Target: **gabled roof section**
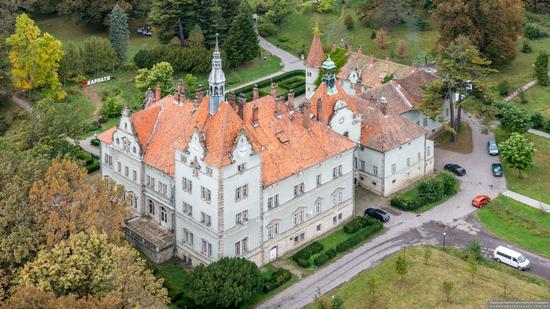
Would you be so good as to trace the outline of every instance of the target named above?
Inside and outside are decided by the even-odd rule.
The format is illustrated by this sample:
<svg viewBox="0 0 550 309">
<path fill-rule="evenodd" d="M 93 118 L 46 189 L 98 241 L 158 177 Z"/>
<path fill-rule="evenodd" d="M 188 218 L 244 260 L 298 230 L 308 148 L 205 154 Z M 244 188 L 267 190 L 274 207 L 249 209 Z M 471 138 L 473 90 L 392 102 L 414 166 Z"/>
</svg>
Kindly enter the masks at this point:
<svg viewBox="0 0 550 309">
<path fill-rule="evenodd" d="M 107 144 L 111 144 L 113 140 L 113 134 L 117 129 L 117 127 L 115 126 L 97 135 L 97 138 L 101 141 Z"/>
<path fill-rule="evenodd" d="M 306 59 L 304 63 L 305 66 L 312 68 L 317 68 L 321 67 L 325 57 L 320 37 L 318 34 L 314 34 L 310 48 Z"/>
<path fill-rule="evenodd" d="M 396 88 L 396 83 L 390 82 L 379 87 L 371 89 L 361 95 L 361 99 L 362 99 L 368 103 L 368 105 L 376 107 L 382 97 L 385 97 L 387 102 L 387 113 L 389 114 L 400 115 L 409 111 L 412 109 L 412 105 L 409 105 L 406 99 Z M 363 103 L 363 106 L 359 108 L 361 112 L 365 112 L 363 108 L 365 106 Z"/>
<path fill-rule="evenodd" d="M 352 71 L 356 70 L 360 72 L 361 84 L 371 88 L 381 86 L 384 78 L 390 74 L 394 74 L 398 80 L 399 79 L 409 75 L 415 70 L 409 66 L 393 62 L 389 60 L 381 59 L 370 56 L 368 56 L 358 52 L 350 52 L 348 55 L 348 60 L 344 66 L 343 65 L 336 77 L 341 80 L 346 80 Z"/>
<path fill-rule="evenodd" d="M 311 110 L 312 114 L 317 116 L 318 104 L 320 98 L 322 102 L 321 111 L 321 119 L 320 119 L 323 124 L 327 125 L 330 121 L 334 112 L 334 107 L 338 101 L 343 100 L 347 105 L 349 109 L 353 112 L 358 112 L 356 104 L 356 99 L 348 95 L 343 89 L 337 81 L 335 85 L 337 92 L 333 94 L 328 94 L 327 89 L 327 85 L 323 82 L 316 90 L 312 96 L 310 100 L 311 104 Z"/>
<path fill-rule="evenodd" d="M 348 139 L 336 133 L 326 126 L 315 121 L 310 121 L 310 131 L 303 126 L 303 114 L 299 112 L 289 111 L 288 106 L 284 104 L 281 108 L 281 119 L 275 118 L 275 99 L 271 96 L 266 96 L 245 104 L 244 117 L 244 126 L 249 135 L 254 136 L 250 140 L 256 152 L 262 156 L 262 179 L 265 187 L 306 169 L 325 160 L 355 147 L 354 143 Z M 258 126 L 253 128 L 252 121 L 254 105 L 258 107 Z M 285 142 L 281 142 L 282 137 Z"/>
<path fill-rule="evenodd" d="M 416 108 L 417 108 L 421 105 L 423 97 L 423 91 L 422 87 L 438 78 L 431 73 L 424 71 L 426 70 L 418 69 L 411 74 L 407 76 L 397 80 L 396 83 L 400 86 L 400 90 L 410 103 Z"/>
</svg>

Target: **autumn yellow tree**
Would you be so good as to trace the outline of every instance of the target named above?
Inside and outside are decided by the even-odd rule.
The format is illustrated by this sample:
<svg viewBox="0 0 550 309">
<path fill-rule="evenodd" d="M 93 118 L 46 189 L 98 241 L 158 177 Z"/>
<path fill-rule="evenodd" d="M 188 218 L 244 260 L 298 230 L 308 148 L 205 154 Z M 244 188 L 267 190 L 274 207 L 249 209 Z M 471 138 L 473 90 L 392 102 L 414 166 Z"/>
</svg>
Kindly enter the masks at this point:
<svg viewBox="0 0 550 309">
<path fill-rule="evenodd" d="M 33 89 L 42 89 L 47 94 L 58 100 L 62 100 L 66 94 L 63 90 L 58 78 L 58 68 L 63 55 L 62 44 L 59 40 L 55 40 L 49 33 L 42 34 L 40 30 L 35 24 L 33 20 L 23 13 L 17 17 L 15 32 L 5 40 L 9 48 L 9 58 L 11 65 L 11 74 L 13 83 L 16 88 L 24 91 L 29 91 Z"/>
<path fill-rule="evenodd" d="M 118 308 L 154 307 L 168 303 L 167 291 L 163 286 L 163 279 L 157 279 L 150 270 L 145 267 L 145 263 L 139 256 L 136 250 L 126 245 L 120 246 L 109 241 L 109 237 L 104 233 L 99 233 L 93 230 L 71 235 L 67 240 L 56 245 L 49 250 L 40 251 L 36 259 L 26 264 L 21 271 L 16 281 L 18 289 L 25 289 L 32 285 L 47 293 L 53 293 L 57 297 L 69 295 L 77 299 L 95 298 L 101 300 L 108 299 L 110 303 L 115 303 Z"/>
<path fill-rule="evenodd" d="M 389 36 L 387 32 L 383 29 L 381 29 L 376 33 L 376 37 L 374 40 L 377 47 L 378 48 L 382 50 L 384 50 L 388 47 L 389 41 Z"/>
<path fill-rule="evenodd" d="M 111 236 L 117 238 L 121 236 L 121 228 L 129 212 L 123 189 L 110 180 L 97 177 L 90 181 L 85 170 L 72 161 L 55 159 L 51 164 L 43 179 L 35 182 L 29 193 L 30 203 L 36 216 L 36 219 L 46 238 L 46 246 L 50 247 L 73 234 L 89 229 L 94 228 Z"/>
</svg>

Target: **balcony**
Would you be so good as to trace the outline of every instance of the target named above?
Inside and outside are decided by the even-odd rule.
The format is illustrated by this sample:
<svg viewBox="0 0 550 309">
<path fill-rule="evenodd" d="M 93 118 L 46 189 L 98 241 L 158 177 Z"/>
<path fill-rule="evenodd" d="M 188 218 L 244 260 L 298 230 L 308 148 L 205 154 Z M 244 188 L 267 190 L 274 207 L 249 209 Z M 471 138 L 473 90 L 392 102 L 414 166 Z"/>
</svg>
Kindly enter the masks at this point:
<svg viewBox="0 0 550 309">
<path fill-rule="evenodd" d="M 163 228 L 157 223 L 149 219 L 142 217 L 136 217 L 131 219 L 127 220 L 126 225 L 123 229 L 127 240 L 153 261 L 156 263 L 161 263 L 167 261 L 174 255 L 175 245 L 175 234 Z"/>
</svg>

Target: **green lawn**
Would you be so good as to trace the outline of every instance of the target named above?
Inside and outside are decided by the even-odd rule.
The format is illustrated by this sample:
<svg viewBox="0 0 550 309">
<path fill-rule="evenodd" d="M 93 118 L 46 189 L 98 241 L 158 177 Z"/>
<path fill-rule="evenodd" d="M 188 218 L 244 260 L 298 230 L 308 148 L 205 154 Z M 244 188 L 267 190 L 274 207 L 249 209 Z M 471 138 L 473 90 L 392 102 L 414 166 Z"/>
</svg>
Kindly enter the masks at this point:
<svg viewBox="0 0 550 309">
<path fill-rule="evenodd" d="M 504 166 L 504 174 L 506 178 L 507 186 L 509 190 L 513 191 L 538 200 L 550 205 L 550 195 L 549 191 L 550 185 L 550 139 L 538 136 L 527 132 L 525 135 L 534 145 L 536 150 L 534 162 L 535 166 L 523 172 L 521 179 L 517 170 Z M 510 134 L 499 128 L 495 132 L 496 139 L 498 143 L 504 142 Z"/>
<path fill-rule="evenodd" d="M 466 122 L 462 121 L 458 133 L 457 141 L 455 144 L 451 144 L 451 132 L 447 131 L 442 132 L 435 140 L 436 146 L 439 148 L 451 151 L 466 154 L 472 153 L 473 149 L 472 134 L 470 126 Z"/>
<path fill-rule="evenodd" d="M 432 256 L 427 266 L 424 262 L 423 257 L 426 247 L 411 247 L 387 258 L 379 265 L 362 273 L 328 294 L 327 297 L 337 296 L 343 300 L 346 309 L 367 308 L 372 304 L 370 294 L 372 289 L 367 282 L 372 278 L 376 278 L 378 284 L 377 293 L 377 305 L 372 308 L 486 308 L 489 300 L 497 299 L 502 300 L 540 300 L 547 299 L 549 284 L 545 281 L 538 279 L 491 261 L 483 261 L 479 266 L 472 285 L 471 281 L 468 263 L 454 254 L 437 248 L 432 248 Z M 402 283 L 395 271 L 395 263 L 398 256 L 404 254 L 411 263 L 411 268 Z M 442 291 L 442 285 L 444 281 L 451 281 L 454 285 L 450 304 Z M 313 303 L 305 308 L 312 309 L 317 308 Z M 506 285 L 506 296 L 502 286 Z"/>
<path fill-rule="evenodd" d="M 444 198 L 444 199 L 426 204 L 419 208 L 415 210 L 414 211 L 414 212 L 419 213 L 425 212 L 446 201 L 451 197 L 448 197 Z M 401 195 L 404 199 L 409 200 L 413 200 L 418 198 L 418 189 L 415 187 Z"/>
<path fill-rule="evenodd" d="M 250 299 L 239 307 L 242 309 L 250 309 L 255 307 L 259 304 L 266 301 L 271 298 L 278 293 L 290 286 L 299 281 L 298 277 L 291 273 L 291 279 L 275 289 L 271 291 L 266 293 L 262 292 L 256 294 Z M 265 279 L 269 279 L 271 275 L 277 268 L 271 264 L 264 265 L 261 270 L 262 275 Z"/>
<path fill-rule="evenodd" d="M 366 27 L 358 21 L 354 7 L 361 1 L 353 0 L 351 9 L 340 4 L 336 12 L 323 14 L 307 11 L 299 15 L 290 15 L 283 20 L 276 35 L 267 39 L 275 44 L 298 56 L 303 53 L 307 55 L 311 41 L 313 28 L 317 22 L 322 33 L 321 39 L 325 47 L 330 46 L 335 41 L 338 45 L 343 37 L 345 43 L 351 43 L 354 50 L 361 46 L 365 54 L 374 55 L 382 58 L 387 56 L 398 62 L 410 65 L 413 61 L 420 65 L 424 63 L 426 54 L 429 62 L 434 58 L 430 56 L 430 52 L 435 46 L 439 35 L 435 23 L 426 31 L 419 31 L 412 19 L 405 17 L 405 23 L 397 26 L 390 34 L 390 44 L 386 50 L 380 50 L 376 48 L 374 42 L 370 39 L 373 29 Z M 395 56 L 395 48 L 402 39 L 408 47 L 404 59 L 400 59 Z M 343 23 L 345 14 L 350 14 L 355 22 L 355 27 L 351 30 L 347 30 Z"/>
<path fill-rule="evenodd" d="M 529 103 L 523 104 L 521 103 L 519 97 L 514 98 L 512 101 L 513 104 L 529 113 L 529 114 L 540 113 L 546 118 L 550 117 L 550 86 L 545 87 L 537 85 L 525 91 L 525 96 L 528 102 Z"/>
<path fill-rule="evenodd" d="M 526 250 L 550 257 L 550 214 L 524 204 L 502 195 L 501 195 L 490 204 L 477 212 L 477 216 L 480 222 L 490 231 L 499 237 L 516 244 Z"/>
</svg>

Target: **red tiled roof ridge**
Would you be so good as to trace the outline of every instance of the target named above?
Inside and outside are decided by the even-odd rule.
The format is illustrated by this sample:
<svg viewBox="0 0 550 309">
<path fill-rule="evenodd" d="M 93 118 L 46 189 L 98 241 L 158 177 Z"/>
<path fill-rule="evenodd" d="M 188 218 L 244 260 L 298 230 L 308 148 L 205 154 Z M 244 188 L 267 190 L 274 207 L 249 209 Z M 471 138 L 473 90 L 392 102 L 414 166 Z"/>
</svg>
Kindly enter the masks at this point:
<svg viewBox="0 0 550 309">
<path fill-rule="evenodd" d="M 321 41 L 319 35 L 314 35 L 312 39 L 312 42 L 306 59 L 304 63 L 307 67 L 315 68 L 319 68 L 322 64 L 324 60 L 325 57 Z"/>
</svg>

